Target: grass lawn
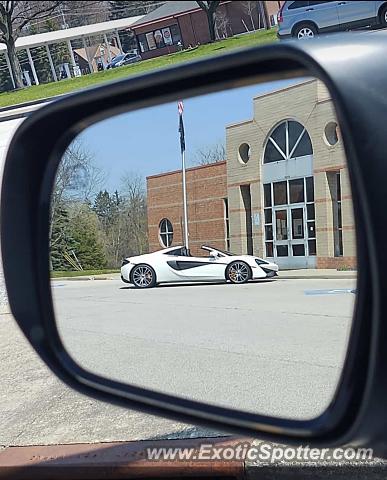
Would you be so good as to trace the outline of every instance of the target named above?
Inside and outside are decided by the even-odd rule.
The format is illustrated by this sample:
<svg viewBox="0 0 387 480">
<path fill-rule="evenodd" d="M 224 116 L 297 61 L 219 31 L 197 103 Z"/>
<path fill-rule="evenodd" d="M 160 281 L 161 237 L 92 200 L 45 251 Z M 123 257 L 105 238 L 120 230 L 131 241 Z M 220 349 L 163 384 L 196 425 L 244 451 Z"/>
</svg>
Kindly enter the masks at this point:
<svg viewBox="0 0 387 480">
<path fill-rule="evenodd" d="M 234 48 L 249 47 L 272 42 L 276 40 L 276 29 L 267 30 L 263 30 L 249 34 L 237 36 L 210 44 L 203 45 L 191 50 L 187 50 L 164 56 L 142 61 L 135 64 L 95 73 L 80 77 L 34 86 L 17 91 L 6 92 L 0 94 L 0 107 L 4 107 L 63 94 L 96 85 L 104 82 L 122 78 L 142 73 L 146 71 L 165 67 L 187 61 L 195 60 L 201 57 L 223 53 Z"/>
<path fill-rule="evenodd" d="M 55 271 L 51 272 L 51 278 L 69 277 L 86 276 L 91 276 L 104 274 L 119 273 L 120 270 L 116 269 L 106 269 L 104 270 L 94 270 L 72 271 Z"/>
</svg>

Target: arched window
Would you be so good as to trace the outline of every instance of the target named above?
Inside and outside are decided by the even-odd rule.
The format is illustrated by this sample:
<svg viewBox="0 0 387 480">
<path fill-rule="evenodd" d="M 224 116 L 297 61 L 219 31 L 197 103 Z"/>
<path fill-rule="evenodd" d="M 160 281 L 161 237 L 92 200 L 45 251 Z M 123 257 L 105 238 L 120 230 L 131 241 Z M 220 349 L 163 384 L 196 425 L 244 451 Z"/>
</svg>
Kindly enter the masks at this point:
<svg viewBox="0 0 387 480">
<path fill-rule="evenodd" d="M 313 154 L 312 144 L 308 133 L 304 127 L 298 122 L 291 120 L 286 120 L 275 128 L 269 137 L 266 146 L 264 156 L 264 163 L 270 163 Z"/>
<path fill-rule="evenodd" d="M 160 221 L 159 228 L 159 235 L 161 244 L 166 248 L 171 246 L 173 241 L 173 228 L 172 224 L 169 219 L 165 218 Z"/>
</svg>

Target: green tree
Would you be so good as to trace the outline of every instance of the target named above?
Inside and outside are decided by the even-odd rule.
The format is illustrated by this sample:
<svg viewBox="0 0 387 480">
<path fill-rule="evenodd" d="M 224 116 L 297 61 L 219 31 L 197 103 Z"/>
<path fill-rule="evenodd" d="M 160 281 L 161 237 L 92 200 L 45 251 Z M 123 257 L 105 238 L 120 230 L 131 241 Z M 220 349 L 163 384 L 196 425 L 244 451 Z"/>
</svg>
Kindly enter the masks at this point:
<svg viewBox="0 0 387 480">
<path fill-rule="evenodd" d="M 65 258 L 65 253 L 71 253 L 71 251 L 77 248 L 77 242 L 73 239 L 71 228 L 68 211 L 62 204 L 58 208 L 54 223 L 52 227 L 52 237 L 50 247 L 51 266 L 53 270 L 59 270 L 63 271 L 68 270 L 72 270 L 72 266 L 70 264 Z"/>
<path fill-rule="evenodd" d="M 98 227 L 98 220 L 97 215 L 93 212 L 89 206 L 83 204 L 82 208 L 78 210 L 73 218 L 71 218 L 71 235 L 76 245 L 74 249 L 76 255 L 83 269 L 101 269 L 105 268 L 107 263 L 103 245 Z"/>
<path fill-rule="evenodd" d="M 111 196 L 107 190 L 101 191 L 97 195 L 94 201 L 93 210 L 96 214 L 100 222 L 105 233 L 108 233 L 110 228 L 116 222 L 118 215 L 118 206 L 115 199 L 113 195 Z"/>
</svg>

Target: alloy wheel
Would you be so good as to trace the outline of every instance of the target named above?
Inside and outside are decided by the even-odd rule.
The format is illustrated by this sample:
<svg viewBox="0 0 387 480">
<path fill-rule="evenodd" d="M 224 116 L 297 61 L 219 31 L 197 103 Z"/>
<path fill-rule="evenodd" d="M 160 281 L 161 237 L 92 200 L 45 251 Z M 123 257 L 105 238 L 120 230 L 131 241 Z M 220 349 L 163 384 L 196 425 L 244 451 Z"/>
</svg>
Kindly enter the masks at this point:
<svg viewBox="0 0 387 480">
<path fill-rule="evenodd" d="M 230 266 L 229 271 L 229 277 L 232 282 L 237 283 L 245 283 L 249 278 L 249 269 L 247 265 L 245 263 L 241 262 L 235 262 Z"/>
<path fill-rule="evenodd" d="M 133 272 L 133 283 L 138 287 L 142 288 L 146 288 L 148 287 L 152 284 L 153 280 L 153 272 L 150 267 L 149 267 L 145 265 L 141 265 L 137 267 L 136 266 Z"/>
<path fill-rule="evenodd" d="M 307 38 L 313 38 L 315 35 L 312 29 L 308 27 L 304 27 L 302 28 L 301 28 L 297 35 L 298 39 Z"/>
</svg>

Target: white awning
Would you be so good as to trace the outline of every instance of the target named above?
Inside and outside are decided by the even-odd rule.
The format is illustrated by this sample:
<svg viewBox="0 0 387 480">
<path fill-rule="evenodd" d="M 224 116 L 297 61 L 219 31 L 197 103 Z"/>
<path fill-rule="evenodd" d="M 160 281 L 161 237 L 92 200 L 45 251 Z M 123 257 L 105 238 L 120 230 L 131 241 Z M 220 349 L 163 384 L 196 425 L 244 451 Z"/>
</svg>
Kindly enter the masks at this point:
<svg viewBox="0 0 387 480">
<path fill-rule="evenodd" d="M 70 28 L 21 37 L 16 40 L 16 50 L 31 48 L 48 44 L 52 44 L 74 39 L 107 33 L 128 28 L 143 17 L 143 16 L 138 16 L 125 18 L 77 27 Z M 0 42 L 0 52 L 6 50 L 6 45 Z"/>
</svg>

